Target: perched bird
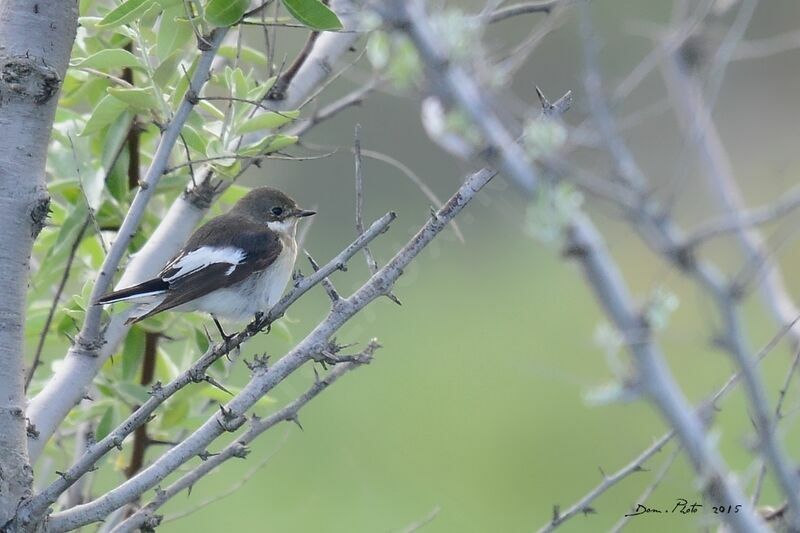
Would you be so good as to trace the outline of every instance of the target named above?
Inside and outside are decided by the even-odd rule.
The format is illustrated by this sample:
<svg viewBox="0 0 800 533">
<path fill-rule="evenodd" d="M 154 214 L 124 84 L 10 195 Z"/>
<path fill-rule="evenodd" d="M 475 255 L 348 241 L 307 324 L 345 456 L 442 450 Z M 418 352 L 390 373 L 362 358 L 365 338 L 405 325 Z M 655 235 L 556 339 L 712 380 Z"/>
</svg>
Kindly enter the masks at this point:
<svg viewBox="0 0 800 533">
<path fill-rule="evenodd" d="M 297 251 L 296 230 L 299 219 L 314 215 L 314 211 L 300 209 L 294 200 L 275 188 L 261 187 L 252 190 L 237 202 L 229 212 L 212 219 L 197 229 L 178 253 L 161 271 L 156 277 L 134 286 L 114 291 L 101 297 L 95 304 L 105 305 L 120 302 L 139 303 L 126 323 L 134 323 L 166 310 L 185 311 L 202 311 L 211 314 L 219 328 L 218 318 L 242 321 L 268 311 L 280 298 L 292 274 Z"/>
</svg>

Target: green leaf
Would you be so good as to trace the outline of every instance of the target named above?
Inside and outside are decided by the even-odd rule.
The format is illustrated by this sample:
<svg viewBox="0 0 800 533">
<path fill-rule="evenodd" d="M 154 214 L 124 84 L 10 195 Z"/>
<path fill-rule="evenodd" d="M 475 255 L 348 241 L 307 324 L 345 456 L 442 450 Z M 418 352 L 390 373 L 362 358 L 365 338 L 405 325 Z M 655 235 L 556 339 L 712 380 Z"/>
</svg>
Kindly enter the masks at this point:
<svg viewBox="0 0 800 533">
<path fill-rule="evenodd" d="M 343 25 L 337 16 L 333 11 L 318 0 L 283 0 L 283 4 L 295 19 L 307 27 L 317 30 L 333 30 L 342 29 Z"/>
<path fill-rule="evenodd" d="M 183 54 L 180 50 L 176 50 L 159 64 L 154 71 L 152 79 L 155 84 L 165 90 L 169 84 L 179 75 L 180 71 L 179 67 Z"/>
<path fill-rule="evenodd" d="M 190 42 L 194 34 L 190 23 L 184 19 L 180 18 L 185 14 L 185 9 L 183 3 L 164 10 L 161 16 L 156 41 L 156 53 L 159 58 L 163 60 L 168 57 L 175 51 Z"/>
<path fill-rule="evenodd" d="M 139 371 L 141 358 L 142 358 L 145 346 L 145 333 L 140 326 L 133 326 L 125 338 L 122 353 L 122 376 L 124 380 L 129 381 L 133 380 Z"/>
<path fill-rule="evenodd" d="M 115 389 L 118 395 L 127 402 L 133 405 L 140 405 L 146 402 L 150 396 L 147 389 L 143 386 L 135 383 L 123 381 L 115 384 Z"/>
<path fill-rule="evenodd" d="M 198 348 L 199 353 L 205 353 L 208 349 L 210 344 L 207 336 L 204 330 L 198 329 L 194 329 L 195 338 L 195 342 Z"/>
<path fill-rule="evenodd" d="M 132 108 L 142 110 L 156 110 L 160 107 L 158 101 L 153 92 L 150 88 L 128 88 L 110 87 L 106 91 L 115 98 L 127 104 Z"/>
<path fill-rule="evenodd" d="M 106 407 L 106 409 L 100 419 L 95 430 L 95 439 L 100 440 L 107 436 L 115 426 L 115 411 L 113 406 Z"/>
<path fill-rule="evenodd" d="M 244 62 L 259 66 L 266 66 L 268 63 L 268 59 L 266 55 L 256 49 L 242 45 L 240 50 L 237 46 L 229 45 L 222 45 L 218 51 L 218 55 L 227 59 L 234 60 L 237 56 Z"/>
<path fill-rule="evenodd" d="M 89 68 L 98 69 L 132 67 L 143 67 L 141 60 L 127 50 L 121 49 L 105 49 L 69 65 L 75 68 Z"/>
<path fill-rule="evenodd" d="M 107 95 L 97 104 L 79 136 L 85 136 L 98 131 L 115 121 L 122 113 L 128 109 L 128 104 L 117 98 L 109 94 Z"/>
<path fill-rule="evenodd" d="M 152 4 L 152 0 L 127 0 L 105 15 L 96 26 L 98 28 L 109 28 L 121 25 L 136 19 L 143 14 Z"/>
<path fill-rule="evenodd" d="M 190 148 L 205 157 L 206 151 L 206 139 L 201 135 L 191 126 L 187 124 L 183 127 L 182 134 L 183 139 Z"/>
<path fill-rule="evenodd" d="M 162 429 L 171 429 L 184 421 L 188 417 L 190 409 L 189 401 L 181 399 L 174 401 L 170 401 L 159 420 L 160 422 L 159 427 Z"/>
<path fill-rule="evenodd" d="M 207 100 L 201 100 L 198 104 L 198 106 L 206 111 L 218 120 L 224 120 L 225 115 L 224 112 Z"/>
<path fill-rule="evenodd" d="M 249 133 L 265 129 L 275 129 L 286 124 L 291 121 L 297 118 L 300 113 L 298 109 L 293 111 L 277 112 L 264 112 L 244 121 L 237 129 L 237 134 L 242 134 Z"/>
<path fill-rule="evenodd" d="M 266 137 L 260 141 L 247 146 L 239 151 L 239 155 L 247 157 L 253 157 L 268 154 L 297 143 L 299 138 L 297 136 L 283 135 L 280 134 Z"/>
<path fill-rule="evenodd" d="M 249 0 L 210 0 L 205 8 L 205 19 L 211 24 L 222 27 L 227 27 L 239 21 L 243 16 L 249 5 Z"/>
<path fill-rule="evenodd" d="M 60 229 L 54 245 L 48 252 L 46 258 L 50 260 L 58 258 L 62 255 L 66 256 L 67 252 L 72 246 L 88 216 L 88 210 L 84 201 L 79 201 L 71 206 L 72 210 L 64 221 Z M 53 265 L 52 261 L 46 261 L 44 266 Z"/>
</svg>

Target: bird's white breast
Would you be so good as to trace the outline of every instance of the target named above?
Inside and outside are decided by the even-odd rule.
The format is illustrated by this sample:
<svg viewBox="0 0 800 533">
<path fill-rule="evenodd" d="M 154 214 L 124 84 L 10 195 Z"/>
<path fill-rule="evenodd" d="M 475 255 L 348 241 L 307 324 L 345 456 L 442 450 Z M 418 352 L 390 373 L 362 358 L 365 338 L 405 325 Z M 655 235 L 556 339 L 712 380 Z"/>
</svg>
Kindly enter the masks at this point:
<svg viewBox="0 0 800 533">
<path fill-rule="evenodd" d="M 252 275 L 238 283 L 227 288 L 219 289 L 177 308 L 182 311 L 198 310 L 210 313 L 218 317 L 238 321 L 250 320 L 258 312 L 267 312 L 281 297 L 292 274 L 296 257 L 296 245 L 293 238 L 281 235 L 281 239 L 283 247 L 280 254 L 272 264 L 263 271 Z"/>
</svg>

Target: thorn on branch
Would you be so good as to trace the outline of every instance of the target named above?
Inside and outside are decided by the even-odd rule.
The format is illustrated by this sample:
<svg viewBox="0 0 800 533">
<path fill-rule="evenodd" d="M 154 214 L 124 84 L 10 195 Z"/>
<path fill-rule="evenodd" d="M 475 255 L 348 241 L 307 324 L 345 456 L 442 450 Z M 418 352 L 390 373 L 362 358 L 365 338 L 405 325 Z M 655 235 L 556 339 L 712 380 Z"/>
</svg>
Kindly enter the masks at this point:
<svg viewBox="0 0 800 533">
<path fill-rule="evenodd" d="M 551 523 L 555 525 L 556 524 L 560 521 L 560 506 L 556 503 L 553 507 L 552 514 L 552 518 Z"/>
<path fill-rule="evenodd" d="M 231 396 L 234 396 L 233 393 L 226 388 L 210 375 L 206 375 L 204 379 L 206 382 Z"/>
<path fill-rule="evenodd" d="M 287 416 L 286 420 L 294 423 L 299 427 L 301 431 L 305 431 L 301 423 L 300 422 L 298 414 L 294 412 Z"/>
<path fill-rule="evenodd" d="M 236 414 L 230 409 L 226 409 L 222 404 L 220 407 L 222 421 L 217 417 L 217 422 L 222 429 L 227 432 L 234 432 L 246 421 L 245 417 Z"/>
<path fill-rule="evenodd" d="M 204 462 L 208 460 L 208 459 L 217 455 L 219 455 L 219 453 L 214 453 L 210 452 L 207 450 L 203 450 L 202 452 L 198 454 L 198 457 Z"/>
<path fill-rule="evenodd" d="M 542 109 L 542 114 L 545 116 L 559 116 L 566 112 L 571 107 L 573 98 L 571 91 L 568 91 L 555 102 L 551 103 L 538 86 L 535 86 L 536 93 L 541 103 Z"/>
<path fill-rule="evenodd" d="M 399 306 L 402 306 L 402 302 L 391 292 L 389 292 L 384 295 L 391 301 Z"/>
<path fill-rule="evenodd" d="M 321 284 L 326 293 L 332 302 L 335 303 L 339 302 L 341 300 L 341 296 L 335 288 L 330 280 L 326 277 L 321 280 Z M 312 267 L 315 272 L 319 271 L 319 265 L 307 251 L 304 251 Z M 341 270 L 343 269 L 343 265 L 341 264 L 336 266 Z"/>
<path fill-rule="evenodd" d="M 159 379 L 158 381 L 154 382 L 147 393 L 152 396 L 159 394 L 163 389 L 162 384 Z"/>
</svg>

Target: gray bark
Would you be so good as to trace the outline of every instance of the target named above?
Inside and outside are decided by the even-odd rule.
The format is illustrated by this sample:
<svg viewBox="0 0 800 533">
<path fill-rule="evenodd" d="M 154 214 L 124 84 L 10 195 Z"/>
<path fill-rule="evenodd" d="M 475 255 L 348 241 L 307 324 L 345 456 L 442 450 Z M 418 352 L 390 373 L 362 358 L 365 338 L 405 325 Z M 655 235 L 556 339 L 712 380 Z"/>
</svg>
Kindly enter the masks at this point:
<svg viewBox="0 0 800 533">
<path fill-rule="evenodd" d="M 13 515 L 20 500 L 31 492 L 32 474 L 27 451 L 24 385 L 24 356 L 23 341 L 29 262 L 34 239 L 42 228 L 49 211 L 49 199 L 44 180 L 47 149 L 56 107 L 59 88 L 66 70 L 77 24 L 77 6 L 73 0 L 52 0 L 35 3 L 24 0 L 0 0 L 0 142 L 0 226 L 4 235 L 0 252 L 0 278 L 4 282 L 3 297 L 0 301 L 0 451 L 0 524 L 4 524 Z"/>
</svg>

